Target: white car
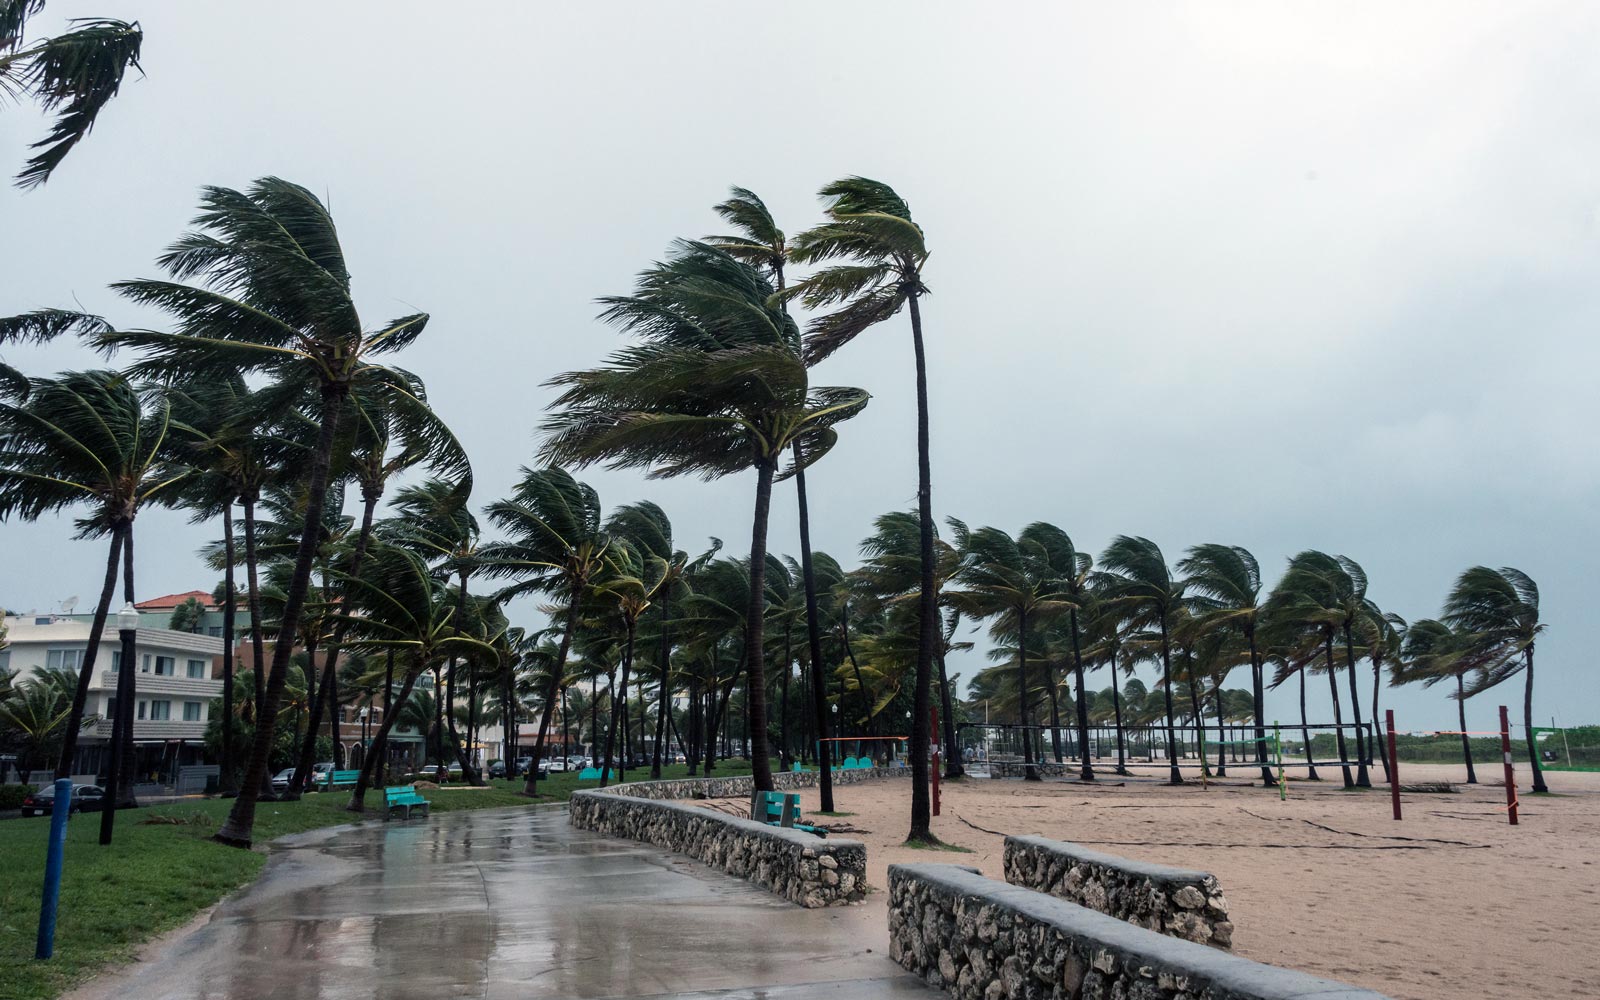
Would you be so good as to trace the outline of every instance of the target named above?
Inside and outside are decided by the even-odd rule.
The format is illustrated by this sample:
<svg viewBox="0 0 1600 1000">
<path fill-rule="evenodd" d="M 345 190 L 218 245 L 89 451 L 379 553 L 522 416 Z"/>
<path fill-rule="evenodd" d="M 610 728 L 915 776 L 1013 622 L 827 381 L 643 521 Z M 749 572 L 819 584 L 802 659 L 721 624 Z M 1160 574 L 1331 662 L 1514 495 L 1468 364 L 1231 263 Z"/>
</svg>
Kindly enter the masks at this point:
<svg viewBox="0 0 1600 1000">
<path fill-rule="evenodd" d="M 552 772 L 563 772 L 569 769 L 567 760 L 560 758 L 553 758 L 546 763 L 543 769 Z"/>
</svg>

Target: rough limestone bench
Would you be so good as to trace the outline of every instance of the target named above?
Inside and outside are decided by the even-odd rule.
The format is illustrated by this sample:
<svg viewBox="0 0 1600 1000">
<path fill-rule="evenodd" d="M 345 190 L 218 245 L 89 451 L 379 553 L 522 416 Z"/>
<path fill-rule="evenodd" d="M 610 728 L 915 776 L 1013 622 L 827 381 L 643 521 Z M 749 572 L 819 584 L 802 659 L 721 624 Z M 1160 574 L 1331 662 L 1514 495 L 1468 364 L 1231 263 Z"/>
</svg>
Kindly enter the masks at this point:
<svg viewBox="0 0 1600 1000">
<path fill-rule="evenodd" d="M 1007 836 L 1004 847 L 1004 876 L 1007 883 L 1066 899 L 1112 917 L 1171 936 L 1223 948 L 1231 948 L 1232 923 L 1228 919 L 1227 903 L 1215 877 L 1208 873 L 1141 862 L 1042 837 Z"/>
<path fill-rule="evenodd" d="M 1156 933 L 1041 892 L 993 881 L 968 868 L 951 865 L 892 865 L 889 870 L 890 956 L 902 966 L 962 1000 L 1311 1000 L 1385 1000 L 1380 994 L 1295 971 L 1257 963 L 1218 949 Z"/>
</svg>

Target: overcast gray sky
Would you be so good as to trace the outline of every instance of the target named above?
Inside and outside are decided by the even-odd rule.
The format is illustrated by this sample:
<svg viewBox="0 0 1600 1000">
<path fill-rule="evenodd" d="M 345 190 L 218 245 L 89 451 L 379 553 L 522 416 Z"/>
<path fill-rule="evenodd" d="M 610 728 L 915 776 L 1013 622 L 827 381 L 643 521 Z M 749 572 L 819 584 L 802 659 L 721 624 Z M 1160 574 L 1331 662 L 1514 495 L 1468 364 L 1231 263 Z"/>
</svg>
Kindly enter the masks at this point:
<svg viewBox="0 0 1600 1000">
<path fill-rule="evenodd" d="M 160 325 L 106 292 L 109 281 L 154 274 L 153 258 L 194 215 L 198 187 L 278 174 L 326 195 L 338 222 L 368 325 L 420 308 L 433 314 L 425 338 L 403 356 L 472 453 L 481 502 L 502 494 L 532 455 L 548 375 L 595 363 L 619 341 L 594 320 L 596 296 L 618 293 L 675 238 L 718 230 L 710 208 L 733 183 L 758 191 L 791 233 L 818 221 L 817 188 L 849 172 L 889 181 L 908 199 L 931 247 L 926 305 L 936 512 L 1011 530 L 1049 519 L 1096 553 L 1118 532 L 1151 536 L 1175 563 L 1186 546 L 1211 540 L 1250 547 L 1271 579 L 1303 547 L 1346 554 L 1366 566 L 1374 599 L 1409 619 L 1434 615 L 1455 574 L 1472 563 L 1519 566 L 1540 582 L 1549 634 L 1539 645 L 1537 717 L 1600 722 L 1586 597 L 1600 580 L 1597 364 L 1600 360 L 1600 9 L 1581 3 L 1022 5 L 899 3 L 536 5 L 312 4 L 234 5 L 52 0 L 40 32 L 76 15 L 142 20 L 147 78 L 132 80 L 46 188 L 0 191 L 0 314 L 77 302 L 122 324 Z M 902 315 L 824 364 L 819 381 L 867 387 L 875 399 L 812 478 L 815 543 L 849 565 L 875 514 L 912 505 L 916 485 L 909 323 Z M 91 607 L 104 553 L 58 521 L 0 526 L 0 606 L 44 610 L 72 594 Z M 649 498 L 665 506 L 686 549 L 713 534 L 746 549 L 752 481 L 649 483 L 632 474 L 591 473 L 607 505 Z M 193 553 L 209 532 L 161 511 L 140 517 L 140 597 L 213 585 Z M 1386 693 L 1406 729 L 1454 727 L 1454 706 L 1439 691 Z M 11 106 L 0 112 L 0 166 L 14 174 L 44 122 Z M 39 374 L 96 363 L 85 350 L 11 349 L 6 360 Z M 773 549 L 795 551 L 792 491 L 774 502 Z M 1471 702 L 1473 728 L 1488 728 L 1496 703 L 1520 704 L 1520 682 Z M 1289 693 L 1269 697 L 1269 716 L 1295 717 Z M 976 655 L 951 667 L 968 677 L 984 663 Z"/>
</svg>

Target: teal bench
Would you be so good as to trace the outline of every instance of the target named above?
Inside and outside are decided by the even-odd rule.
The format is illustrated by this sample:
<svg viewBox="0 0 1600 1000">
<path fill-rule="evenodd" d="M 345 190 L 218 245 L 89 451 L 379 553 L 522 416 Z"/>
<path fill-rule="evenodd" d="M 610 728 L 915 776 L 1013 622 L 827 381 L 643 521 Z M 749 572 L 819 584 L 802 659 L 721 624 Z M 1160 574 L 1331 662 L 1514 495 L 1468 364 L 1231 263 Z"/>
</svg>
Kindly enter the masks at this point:
<svg viewBox="0 0 1600 1000">
<path fill-rule="evenodd" d="M 361 770 L 335 770 L 329 772 L 321 784 L 322 790 L 331 791 L 336 786 L 354 786 L 359 781 Z"/>
<path fill-rule="evenodd" d="M 601 768 L 587 767 L 581 770 L 578 775 L 578 781 L 592 780 L 599 781 L 601 776 Z M 608 780 L 616 780 L 617 772 L 614 767 L 608 771 Z"/>
<path fill-rule="evenodd" d="M 386 821 L 398 810 L 402 812 L 402 818 L 409 819 L 413 809 L 419 808 L 425 818 L 429 813 L 431 803 L 420 796 L 414 785 L 389 787 L 385 787 Z"/>
<path fill-rule="evenodd" d="M 826 837 L 826 829 L 801 823 L 801 814 L 798 794 L 790 793 L 757 791 L 752 793 L 751 808 L 751 819 L 767 824 L 814 834 L 819 837 Z"/>
</svg>

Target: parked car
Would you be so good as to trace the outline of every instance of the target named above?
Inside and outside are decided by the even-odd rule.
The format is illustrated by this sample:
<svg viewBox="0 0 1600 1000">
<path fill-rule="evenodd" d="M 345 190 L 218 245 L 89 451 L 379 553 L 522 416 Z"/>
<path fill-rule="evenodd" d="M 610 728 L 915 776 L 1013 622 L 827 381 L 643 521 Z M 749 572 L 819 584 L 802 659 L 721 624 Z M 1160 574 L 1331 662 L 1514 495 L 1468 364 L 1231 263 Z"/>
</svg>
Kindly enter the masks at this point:
<svg viewBox="0 0 1600 1000">
<path fill-rule="evenodd" d="M 75 784 L 72 788 L 72 797 L 69 807 L 69 813 L 96 812 L 101 811 L 104 800 L 104 790 L 99 785 Z M 24 798 L 21 804 L 21 813 L 23 817 L 31 817 L 37 814 L 48 815 L 53 812 L 55 801 L 54 785 L 50 785 L 32 793 Z"/>
<path fill-rule="evenodd" d="M 532 756 L 517 757 L 516 764 L 516 770 L 517 774 L 526 774 L 532 763 Z"/>
<path fill-rule="evenodd" d="M 572 769 L 569 763 L 570 759 L 558 758 L 554 758 L 548 761 L 542 762 L 541 766 L 541 770 L 548 772 L 552 772 L 559 771 L 564 772 Z"/>
<path fill-rule="evenodd" d="M 280 794 L 288 789 L 289 784 L 294 774 L 295 768 L 288 768 L 279 772 L 271 778 L 270 783 L 273 791 Z"/>
<path fill-rule="evenodd" d="M 507 775 L 507 770 L 505 761 L 501 760 L 495 760 L 488 763 L 488 776 L 492 779 L 504 779 Z"/>
<path fill-rule="evenodd" d="M 331 761 L 315 763 L 312 770 L 311 780 L 313 785 L 320 785 L 327 781 L 329 774 L 336 769 L 335 763 Z"/>
</svg>

